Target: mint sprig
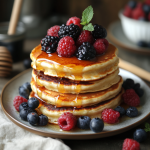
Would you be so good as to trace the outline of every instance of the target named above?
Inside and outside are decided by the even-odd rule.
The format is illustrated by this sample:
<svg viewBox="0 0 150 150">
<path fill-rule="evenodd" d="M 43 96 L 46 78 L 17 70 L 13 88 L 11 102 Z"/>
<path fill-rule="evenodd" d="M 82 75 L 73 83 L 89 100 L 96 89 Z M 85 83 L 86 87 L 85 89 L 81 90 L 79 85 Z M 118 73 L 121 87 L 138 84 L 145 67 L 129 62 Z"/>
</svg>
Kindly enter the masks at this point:
<svg viewBox="0 0 150 150">
<path fill-rule="evenodd" d="M 144 129 L 146 132 L 150 132 L 150 124 L 149 123 L 145 123 L 145 129 Z"/>
<path fill-rule="evenodd" d="M 82 16 L 82 22 L 80 24 L 84 26 L 83 29 L 84 30 L 93 31 L 94 29 L 93 25 L 91 24 L 93 23 L 88 23 L 92 20 L 93 16 L 93 13 L 94 15 L 92 6 L 89 6 L 83 11 Z"/>
</svg>

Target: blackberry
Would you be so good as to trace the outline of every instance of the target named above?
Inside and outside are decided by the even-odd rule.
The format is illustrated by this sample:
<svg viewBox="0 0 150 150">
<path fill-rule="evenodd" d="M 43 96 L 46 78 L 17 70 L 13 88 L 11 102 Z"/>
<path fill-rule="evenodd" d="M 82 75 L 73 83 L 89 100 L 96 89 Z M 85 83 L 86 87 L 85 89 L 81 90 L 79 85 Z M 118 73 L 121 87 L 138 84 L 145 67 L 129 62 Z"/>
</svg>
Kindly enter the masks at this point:
<svg viewBox="0 0 150 150">
<path fill-rule="evenodd" d="M 92 34 L 95 39 L 104 38 L 107 36 L 107 32 L 106 29 L 101 26 L 102 25 L 95 24 L 94 27 L 94 31 L 92 31 Z"/>
<path fill-rule="evenodd" d="M 96 51 L 92 45 L 88 42 L 84 42 L 78 49 L 77 54 L 76 52 L 76 57 L 80 60 L 88 60 L 92 59 L 96 57 Z"/>
<path fill-rule="evenodd" d="M 46 52 L 47 53 L 54 53 L 57 49 L 58 44 L 59 40 L 59 38 L 58 37 L 50 36 L 47 35 L 46 37 L 42 39 L 41 43 L 42 49 L 41 50 Z"/>
<path fill-rule="evenodd" d="M 69 25 L 62 24 L 62 26 L 60 26 L 60 31 L 59 29 L 58 35 L 61 39 L 62 38 L 66 36 L 70 36 L 71 37 L 76 41 L 79 36 L 81 32 L 81 31 L 78 25 L 71 24 Z"/>
</svg>

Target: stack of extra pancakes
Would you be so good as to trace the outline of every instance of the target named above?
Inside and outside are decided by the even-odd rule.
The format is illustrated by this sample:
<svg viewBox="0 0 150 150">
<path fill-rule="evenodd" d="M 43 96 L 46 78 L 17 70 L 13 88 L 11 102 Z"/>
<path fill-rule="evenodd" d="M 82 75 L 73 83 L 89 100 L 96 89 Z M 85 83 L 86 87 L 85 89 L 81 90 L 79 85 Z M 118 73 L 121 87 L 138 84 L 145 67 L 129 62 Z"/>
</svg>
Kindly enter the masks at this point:
<svg viewBox="0 0 150 150">
<path fill-rule="evenodd" d="M 101 117 L 101 112 L 106 108 L 114 108 L 121 104 L 121 96 L 123 92 L 122 85 L 122 77 L 118 75 L 119 71 L 118 65 L 117 48 L 110 43 L 107 50 L 102 56 L 96 56 L 95 60 L 88 61 L 82 60 L 78 60 L 75 56 L 70 58 L 60 57 L 56 53 L 48 54 L 41 50 L 41 45 L 40 45 L 33 49 L 30 56 L 32 60 L 32 67 L 33 69 L 32 74 L 31 85 L 32 91 L 29 97 L 35 97 L 39 99 L 40 103 L 39 107 L 37 109 L 37 113 L 46 115 L 49 119 L 49 123 L 57 124 L 58 117 L 65 112 L 70 112 L 74 115 L 78 117 L 83 115 L 93 118 L 97 117 Z"/>
</svg>

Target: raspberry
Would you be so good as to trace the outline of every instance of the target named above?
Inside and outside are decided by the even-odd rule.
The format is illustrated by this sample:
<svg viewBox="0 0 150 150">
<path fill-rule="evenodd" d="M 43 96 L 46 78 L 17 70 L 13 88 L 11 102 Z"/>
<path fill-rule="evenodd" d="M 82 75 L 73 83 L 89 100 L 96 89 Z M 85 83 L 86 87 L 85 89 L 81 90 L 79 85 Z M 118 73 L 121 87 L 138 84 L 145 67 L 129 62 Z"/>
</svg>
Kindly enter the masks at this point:
<svg viewBox="0 0 150 150">
<path fill-rule="evenodd" d="M 148 5 L 150 5 L 150 0 L 146 0 L 144 3 Z"/>
<path fill-rule="evenodd" d="M 64 57 L 70 57 L 74 55 L 76 50 L 75 42 L 74 42 L 73 38 L 69 37 L 71 36 L 68 36 L 64 37 L 59 41 L 57 51 L 58 55 Z"/>
<path fill-rule="evenodd" d="M 97 39 L 93 45 L 95 49 L 97 54 L 103 54 L 107 49 L 109 44 L 107 40 L 105 39 Z"/>
<path fill-rule="evenodd" d="M 132 18 L 138 20 L 138 19 L 143 17 L 144 18 L 145 18 L 145 14 L 142 8 L 140 7 L 136 8 L 132 11 Z"/>
<path fill-rule="evenodd" d="M 131 18 L 132 10 L 128 5 L 127 5 L 124 10 L 123 12 L 123 16 L 124 15 L 127 17 Z"/>
<path fill-rule="evenodd" d="M 118 118 L 120 117 L 120 113 L 119 112 L 112 109 L 104 109 L 102 112 L 102 118 L 104 122 L 111 124 L 118 122 Z"/>
<path fill-rule="evenodd" d="M 66 112 L 62 114 L 58 119 L 58 123 L 59 127 L 63 130 L 68 131 L 74 128 L 76 124 L 77 121 L 75 116 L 71 113 L 70 112 Z"/>
<path fill-rule="evenodd" d="M 16 110 L 19 111 L 19 105 L 24 102 L 28 102 L 26 101 L 28 100 L 20 96 L 16 96 L 13 101 L 13 104 Z"/>
<path fill-rule="evenodd" d="M 69 19 L 66 24 L 67 25 L 69 25 L 73 23 L 73 24 L 78 25 L 80 29 L 82 29 L 82 25 L 80 24 L 81 22 L 80 18 L 76 17 L 73 17 L 69 18 Z"/>
<path fill-rule="evenodd" d="M 76 42 L 77 47 L 81 46 L 83 42 L 88 42 L 92 45 L 94 43 L 94 39 L 91 32 L 87 30 L 83 30 L 85 31 L 82 31 L 78 38 Z"/>
<path fill-rule="evenodd" d="M 136 141 L 132 139 L 126 138 L 124 141 L 122 150 L 140 150 L 140 144 Z"/>
<path fill-rule="evenodd" d="M 122 97 L 124 101 L 127 105 L 135 107 L 139 105 L 140 104 L 140 100 L 139 97 L 133 89 L 127 89 L 123 95 L 122 96 Z"/>
<path fill-rule="evenodd" d="M 58 37 L 58 32 L 60 28 L 60 26 L 56 25 L 52 27 L 49 29 L 48 28 L 47 35 L 52 36 L 53 36 L 56 37 L 54 36 Z"/>
</svg>

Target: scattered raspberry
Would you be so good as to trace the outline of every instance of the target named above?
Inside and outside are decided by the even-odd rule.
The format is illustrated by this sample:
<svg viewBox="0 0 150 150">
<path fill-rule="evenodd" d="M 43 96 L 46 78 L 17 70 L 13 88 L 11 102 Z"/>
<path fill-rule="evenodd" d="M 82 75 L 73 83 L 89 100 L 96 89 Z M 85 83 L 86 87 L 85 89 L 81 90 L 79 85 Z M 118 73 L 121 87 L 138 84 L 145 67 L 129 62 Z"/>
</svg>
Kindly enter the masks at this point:
<svg viewBox="0 0 150 150">
<path fill-rule="evenodd" d="M 143 7 L 143 3 L 139 2 L 138 2 L 136 7 L 138 8 L 142 8 Z"/>
<path fill-rule="evenodd" d="M 81 46 L 83 42 L 88 42 L 92 45 L 94 43 L 94 39 L 91 32 L 87 30 L 83 30 L 79 36 L 76 42 L 77 47 Z"/>
<path fill-rule="evenodd" d="M 74 128 L 76 124 L 77 120 L 75 116 L 71 113 L 70 112 L 66 112 L 62 114 L 58 119 L 58 123 L 59 127 L 63 130 L 68 131 Z"/>
<path fill-rule="evenodd" d="M 73 24 L 78 25 L 80 29 L 82 29 L 82 25 L 80 24 L 81 22 L 80 18 L 76 17 L 73 17 L 69 18 L 69 19 L 66 24 L 67 25 L 69 25 L 73 23 Z"/>
<path fill-rule="evenodd" d="M 146 0 L 144 3 L 148 5 L 150 5 L 150 0 Z"/>
<path fill-rule="evenodd" d="M 103 54 L 107 49 L 109 44 L 107 40 L 105 39 L 97 39 L 93 45 L 98 55 L 99 54 Z"/>
<path fill-rule="evenodd" d="M 58 37 L 58 32 L 60 28 L 60 26 L 56 25 L 54 26 L 49 29 L 48 28 L 47 35 L 51 36 L 55 36 Z"/>
<path fill-rule="evenodd" d="M 102 120 L 107 123 L 112 124 L 118 122 L 118 118 L 120 117 L 120 113 L 119 112 L 112 109 L 104 109 L 102 113 Z"/>
<path fill-rule="evenodd" d="M 127 139 L 124 140 L 123 146 L 122 150 L 140 150 L 140 144 L 136 141 L 132 139 L 127 138 Z"/>
<path fill-rule="evenodd" d="M 66 36 L 64 37 L 60 40 L 58 44 L 57 51 L 58 55 L 64 57 L 70 57 L 74 55 L 76 50 L 75 42 L 74 42 L 73 38 L 69 36 Z"/>
<path fill-rule="evenodd" d="M 124 15 L 127 17 L 131 18 L 132 10 L 128 5 L 127 5 L 124 10 L 123 12 L 123 16 Z"/>
<path fill-rule="evenodd" d="M 139 7 L 135 8 L 132 12 L 132 18 L 138 20 L 140 18 L 145 18 L 145 14 L 142 8 Z"/>
<path fill-rule="evenodd" d="M 150 22 L 150 12 L 148 15 L 148 19 Z"/>
<path fill-rule="evenodd" d="M 133 89 L 127 89 L 123 95 L 122 96 L 122 97 L 124 101 L 127 105 L 135 107 L 139 105 L 140 104 L 140 100 L 139 97 Z"/>
<path fill-rule="evenodd" d="M 28 102 L 26 101 L 28 100 L 20 96 L 16 96 L 13 101 L 13 105 L 18 112 L 19 110 L 19 105 L 24 102 Z"/>
</svg>

